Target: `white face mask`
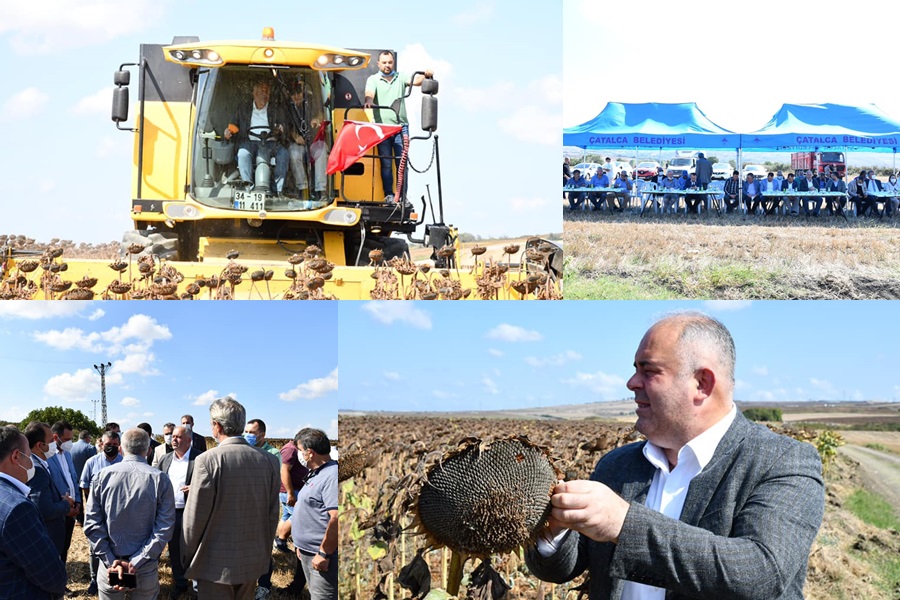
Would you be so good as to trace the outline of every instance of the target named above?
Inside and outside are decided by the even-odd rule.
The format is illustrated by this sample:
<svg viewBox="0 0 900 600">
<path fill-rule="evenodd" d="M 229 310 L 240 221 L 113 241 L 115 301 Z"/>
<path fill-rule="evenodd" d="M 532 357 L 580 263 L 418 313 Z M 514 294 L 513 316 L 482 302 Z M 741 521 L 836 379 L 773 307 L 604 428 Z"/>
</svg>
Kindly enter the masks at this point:
<svg viewBox="0 0 900 600">
<path fill-rule="evenodd" d="M 72 440 L 68 440 L 68 441 L 62 443 L 61 446 L 61 450 L 65 451 L 66 452 L 71 452 L 73 446 L 73 442 Z"/>
<path fill-rule="evenodd" d="M 49 449 L 45 454 L 47 459 L 51 458 L 57 454 L 58 450 L 56 442 L 51 440 L 48 445 Z"/>
<path fill-rule="evenodd" d="M 26 469 L 19 464 L 20 467 L 26 470 L 26 484 L 32 479 L 35 473 L 35 468 L 33 460 L 29 457 L 25 457 L 29 459 L 30 464 L 31 462 L 31 467 Z"/>
<path fill-rule="evenodd" d="M 172 444 L 172 434 L 165 434 L 164 437 L 165 444 L 171 446 Z"/>
<path fill-rule="evenodd" d="M 304 452 L 306 451 L 300 450 L 297 455 L 299 461 L 303 467 L 308 468 L 308 461 L 304 456 Z"/>
</svg>

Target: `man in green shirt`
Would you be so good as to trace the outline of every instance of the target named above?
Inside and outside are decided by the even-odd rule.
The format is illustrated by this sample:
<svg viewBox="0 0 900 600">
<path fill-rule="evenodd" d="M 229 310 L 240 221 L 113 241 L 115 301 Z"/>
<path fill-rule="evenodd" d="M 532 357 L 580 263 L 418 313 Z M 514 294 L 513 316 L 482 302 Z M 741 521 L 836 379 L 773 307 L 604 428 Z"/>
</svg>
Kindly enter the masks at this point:
<svg viewBox="0 0 900 600">
<path fill-rule="evenodd" d="M 405 107 L 404 98 L 410 85 L 421 86 L 423 79 L 433 77 L 433 72 L 428 70 L 421 74 L 417 74 L 415 78 L 399 73 L 394 69 L 395 61 L 393 53 L 387 49 L 379 53 L 378 64 L 379 72 L 370 76 L 367 80 L 365 88 L 365 108 L 376 106 L 392 108 L 374 109 L 374 122 L 402 126 L 400 132 L 378 144 L 378 151 L 381 163 L 381 174 L 386 203 L 394 200 L 393 185 L 392 159 L 397 161 L 398 168 L 405 143 L 408 144 L 408 120 Z M 403 197 L 403 190 L 398 190 L 398 194 Z"/>
</svg>

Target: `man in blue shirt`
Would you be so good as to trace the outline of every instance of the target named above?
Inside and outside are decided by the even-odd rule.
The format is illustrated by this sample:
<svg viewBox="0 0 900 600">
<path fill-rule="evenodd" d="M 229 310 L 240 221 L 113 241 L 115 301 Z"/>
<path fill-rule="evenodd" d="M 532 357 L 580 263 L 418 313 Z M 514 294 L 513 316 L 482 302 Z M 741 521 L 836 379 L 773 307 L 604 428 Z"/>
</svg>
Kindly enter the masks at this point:
<svg viewBox="0 0 900 600">
<path fill-rule="evenodd" d="M 590 186 L 593 188 L 605 188 L 610 187 L 610 182 L 607 169 L 603 168 L 604 169 L 598 169 L 590 181 Z M 595 210 L 599 210 L 607 194 L 598 192 L 589 194 L 589 199 Z"/>
<path fill-rule="evenodd" d="M 90 489 L 93 478 L 103 469 L 122 462 L 123 456 L 119 453 L 120 437 L 118 433 L 112 430 L 104 432 L 101 442 L 103 453 L 95 455 L 86 462 L 80 480 L 80 485 L 86 496 Z M 98 566 L 98 559 L 92 548 L 89 563 L 91 579 L 88 590 L 88 594 L 98 594 L 97 578 Z"/>
<path fill-rule="evenodd" d="M 110 577 L 112 573 L 136 575 L 136 587 L 129 586 L 132 600 L 155 600 L 159 592 L 159 556 L 173 535 L 175 520 L 175 504 L 173 488 L 168 475 L 148 465 L 146 459 L 149 448 L 149 435 L 142 429 L 134 428 L 123 432 L 122 442 L 125 458 L 119 463 L 102 470 L 91 480 L 84 530 L 94 553 L 101 561 L 97 583 L 102 598 L 124 597 L 121 593 L 126 587 L 111 584 Z"/>
<path fill-rule="evenodd" d="M 584 188 L 588 186 L 588 182 L 583 178 L 580 169 L 575 169 L 573 175 L 568 181 L 565 187 L 568 188 Z M 584 200 L 586 195 L 585 192 L 568 192 L 568 198 L 571 210 L 575 210 L 580 209 Z"/>
</svg>

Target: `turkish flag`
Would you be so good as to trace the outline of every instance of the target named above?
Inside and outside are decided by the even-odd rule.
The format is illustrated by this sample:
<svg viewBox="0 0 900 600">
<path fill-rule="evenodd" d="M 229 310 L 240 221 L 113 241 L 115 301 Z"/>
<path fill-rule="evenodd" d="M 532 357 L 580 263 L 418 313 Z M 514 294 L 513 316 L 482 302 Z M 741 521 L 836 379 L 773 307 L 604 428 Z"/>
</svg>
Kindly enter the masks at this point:
<svg viewBox="0 0 900 600">
<path fill-rule="evenodd" d="M 329 175 L 339 171 L 344 171 L 359 160 L 370 148 L 400 132 L 402 128 L 400 125 L 391 125 L 347 120 L 345 121 L 330 153 L 327 165 L 327 171 Z"/>
</svg>

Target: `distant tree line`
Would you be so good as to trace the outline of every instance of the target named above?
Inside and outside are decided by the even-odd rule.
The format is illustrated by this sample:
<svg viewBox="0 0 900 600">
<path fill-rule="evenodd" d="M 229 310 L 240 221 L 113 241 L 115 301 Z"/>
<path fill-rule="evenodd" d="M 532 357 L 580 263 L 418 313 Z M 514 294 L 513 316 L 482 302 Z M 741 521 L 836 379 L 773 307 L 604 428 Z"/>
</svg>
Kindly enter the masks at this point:
<svg viewBox="0 0 900 600">
<path fill-rule="evenodd" d="M 778 422 L 782 421 L 782 413 L 781 409 L 775 408 L 749 408 L 742 411 L 745 417 L 752 421 L 759 422 Z"/>
</svg>

